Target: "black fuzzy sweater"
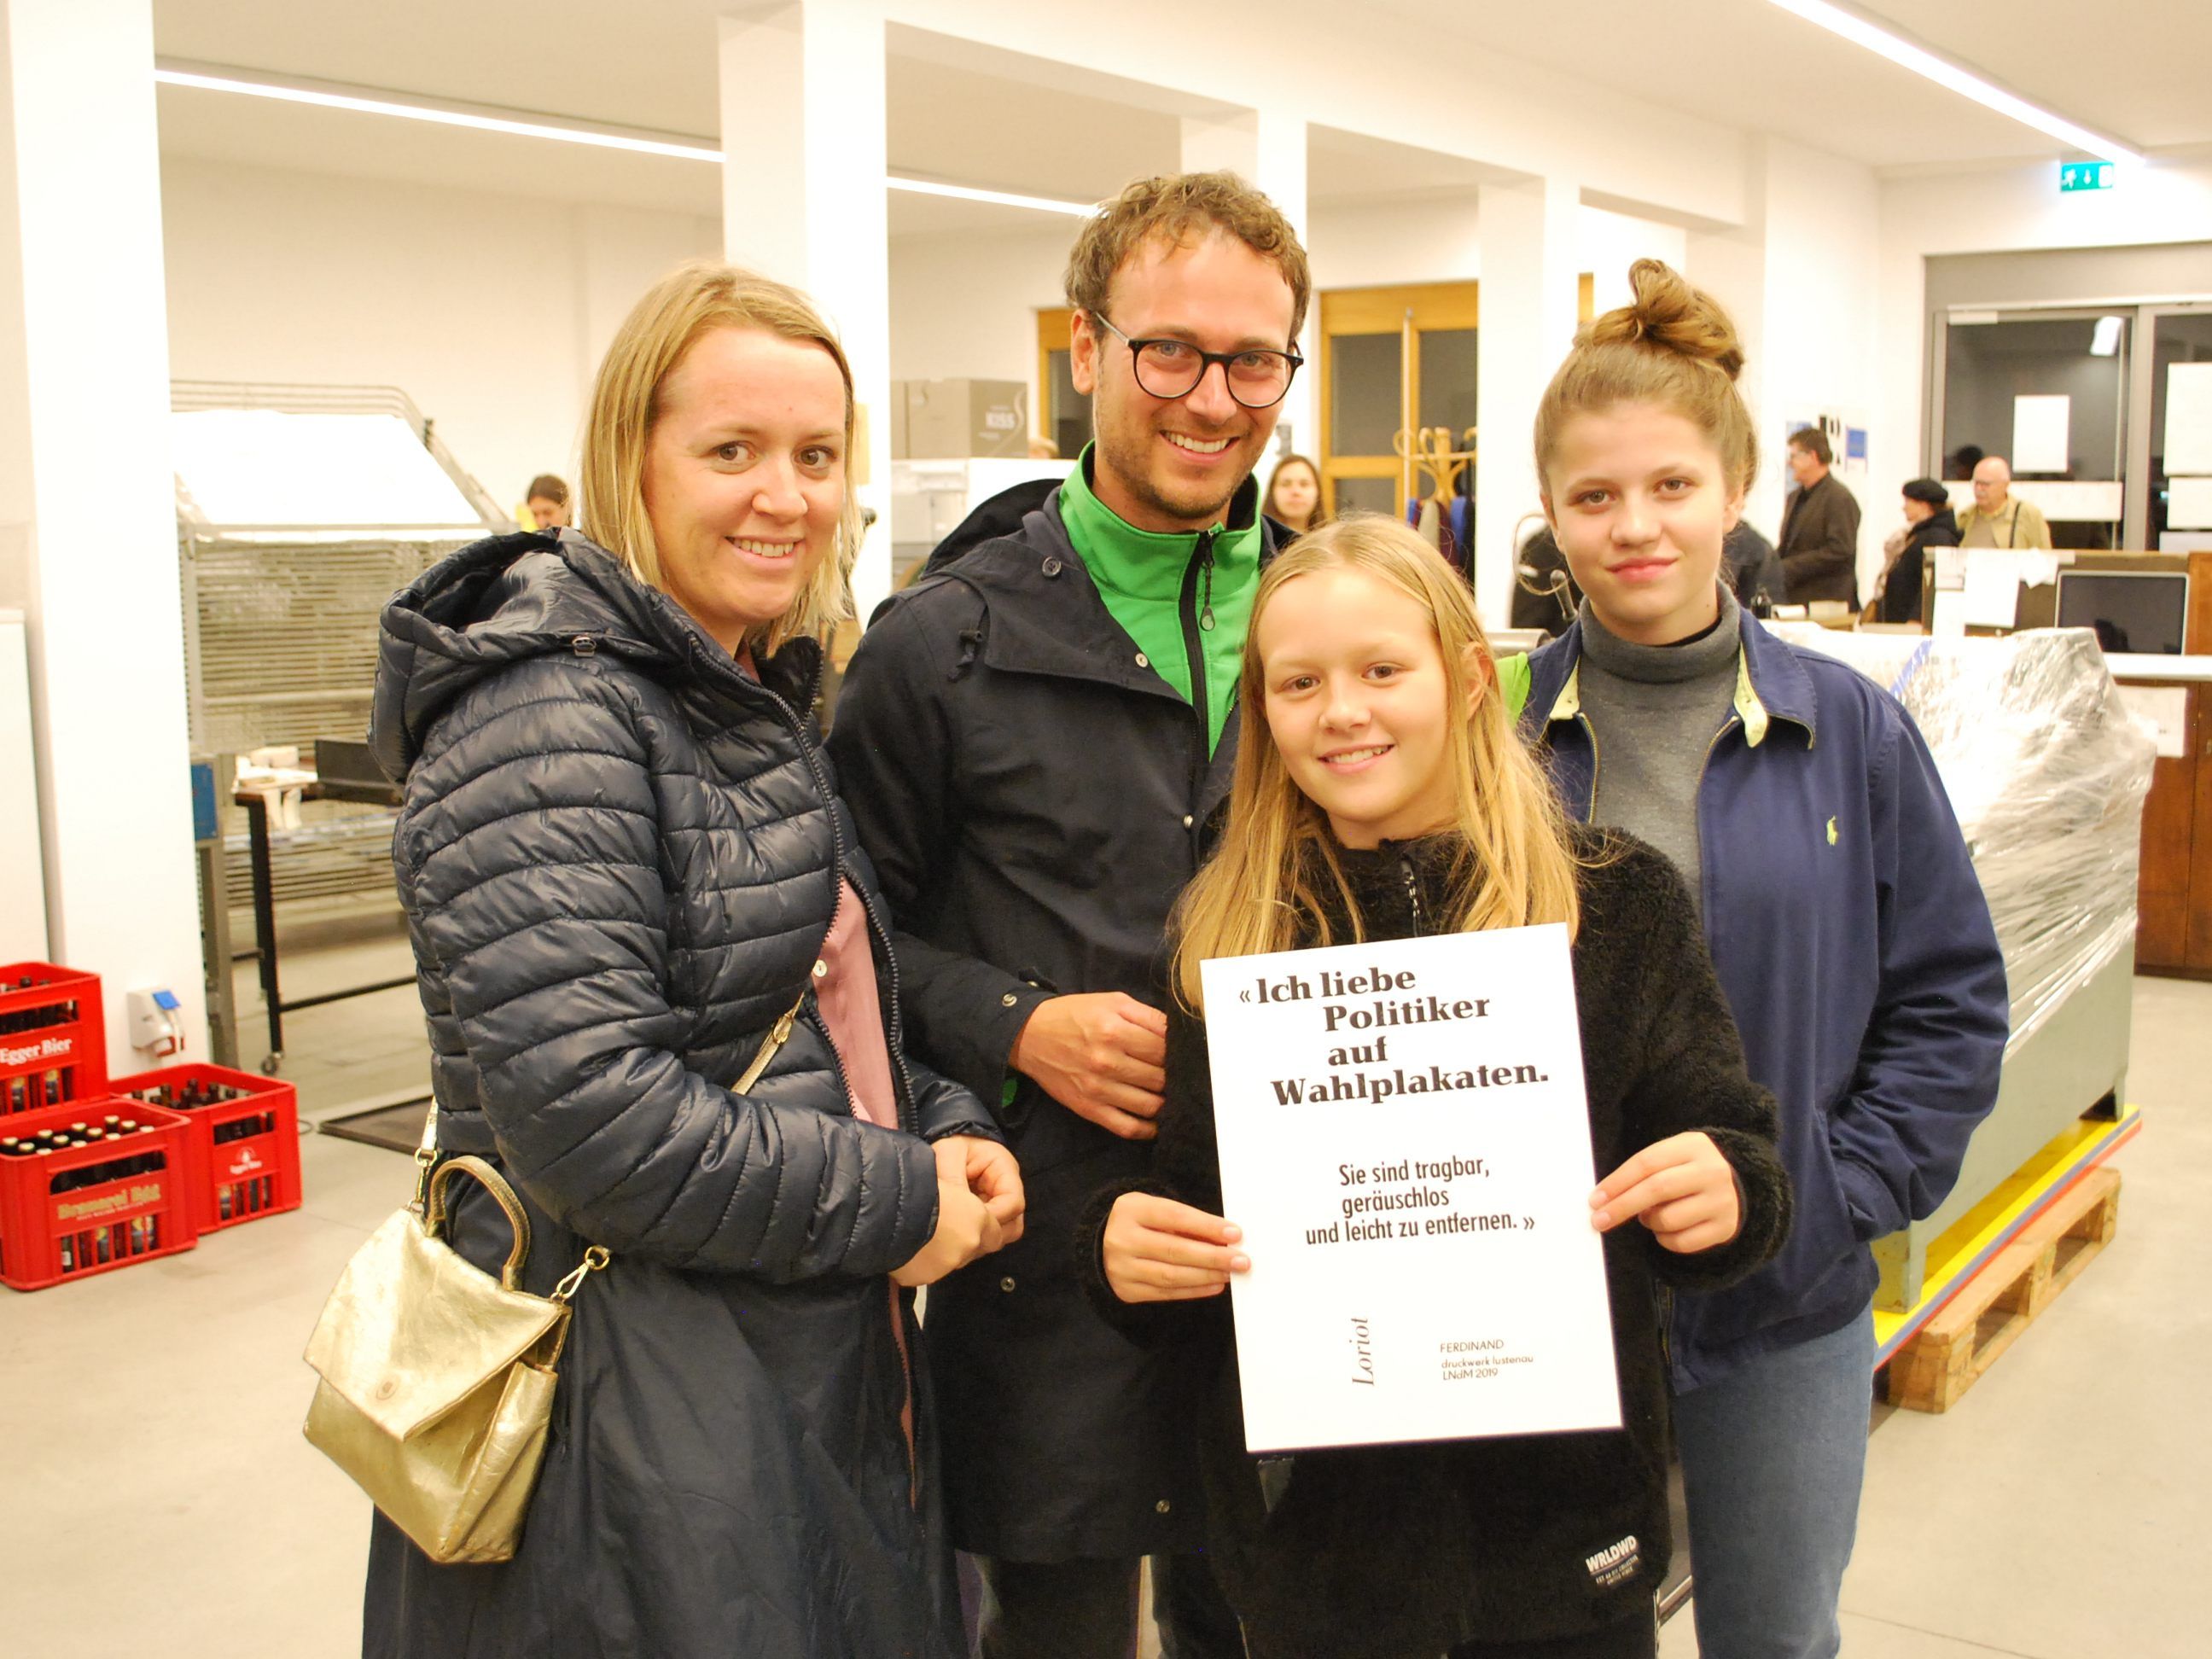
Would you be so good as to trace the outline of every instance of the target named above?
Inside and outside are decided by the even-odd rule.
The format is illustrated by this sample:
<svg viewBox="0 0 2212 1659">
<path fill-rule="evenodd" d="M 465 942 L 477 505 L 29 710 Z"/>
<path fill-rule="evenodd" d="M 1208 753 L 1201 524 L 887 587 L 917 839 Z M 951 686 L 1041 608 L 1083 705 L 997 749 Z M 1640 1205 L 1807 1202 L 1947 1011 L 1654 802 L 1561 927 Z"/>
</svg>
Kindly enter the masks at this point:
<svg viewBox="0 0 2212 1659">
<path fill-rule="evenodd" d="M 1219 1178 L 1204 1023 L 1171 1006 L 1166 1085 L 1153 1178 L 1101 1194 L 1085 1212 L 1091 1291 L 1109 1317 L 1138 1340 L 1173 1344 L 1187 1357 L 1199 1406 L 1215 1569 L 1246 1626 L 1252 1659 L 1431 1659 L 1459 1642 L 1547 1639 L 1605 1627 L 1647 1608 L 1672 1551 L 1666 1494 L 1668 1427 L 1661 1302 L 1666 1286 L 1716 1288 L 1771 1257 L 1790 1225 L 1790 1186 L 1776 1153 L 1773 1099 L 1746 1075 L 1738 1036 L 1711 969 L 1689 895 L 1671 864 L 1642 842 L 1577 829 L 1582 919 L 1572 957 L 1597 1178 L 1647 1145 L 1688 1130 L 1710 1133 L 1735 1169 L 1742 1196 L 1742 1229 L 1730 1243 L 1692 1256 L 1667 1252 L 1635 1221 L 1607 1236 L 1605 1249 L 1625 1428 L 1616 1431 L 1345 1449 L 1261 1461 L 1245 1454 L 1230 1298 L 1127 1306 L 1104 1285 L 1098 1247 L 1112 1200 L 1125 1189 L 1156 1192 L 1218 1213 Z M 1412 937 L 1445 909 L 1449 845 L 1442 837 L 1342 854 L 1370 939 Z"/>
</svg>

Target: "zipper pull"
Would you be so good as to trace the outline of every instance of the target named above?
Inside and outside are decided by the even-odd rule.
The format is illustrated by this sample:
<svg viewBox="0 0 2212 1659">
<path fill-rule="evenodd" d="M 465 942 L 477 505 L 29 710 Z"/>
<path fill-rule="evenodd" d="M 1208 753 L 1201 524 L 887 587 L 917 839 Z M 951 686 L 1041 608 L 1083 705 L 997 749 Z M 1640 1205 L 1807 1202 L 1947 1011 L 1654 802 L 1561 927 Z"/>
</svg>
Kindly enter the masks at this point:
<svg viewBox="0 0 2212 1659">
<path fill-rule="evenodd" d="M 1212 632 L 1216 625 L 1215 615 L 1211 604 L 1211 586 L 1215 562 L 1212 550 L 1213 533 L 1208 531 L 1201 536 L 1200 543 L 1200 556 L 1201 561 L 1202 604 L 1198 624 L 1202 631 Z"/>
<path fill-rule="evenodd" d="M 1401 868 L 1412 914 L 1415 938 L 1422 936 L 1421 910 L 1416 877 L 1410 859 L 1401 855 Z"/>
</svg>

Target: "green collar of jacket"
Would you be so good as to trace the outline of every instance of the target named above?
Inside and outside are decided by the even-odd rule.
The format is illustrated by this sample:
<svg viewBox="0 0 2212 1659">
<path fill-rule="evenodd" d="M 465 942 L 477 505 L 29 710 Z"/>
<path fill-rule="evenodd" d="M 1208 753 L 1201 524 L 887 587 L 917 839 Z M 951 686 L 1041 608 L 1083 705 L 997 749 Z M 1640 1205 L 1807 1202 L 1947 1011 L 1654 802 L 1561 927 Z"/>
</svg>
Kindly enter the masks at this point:
<svg viewBox="0 0 2212 1659">
<path fill-rule="evenodd" d="M 1241 526 L 1224 522 L 1194 532 L 1153 532 L 1133 527 L 1098 499 L 1090 483 L 1094 450 L 1088 446 L 1059 493 L 1060 517 L 1109 612 L 1133 641 L 1144 663 L 1194 705 L 1191 637 L 1196 637 L 1210 753 L 1218 742 L 1234 702 L 1264 543 L 1255 487 L 1249 479 L 1231 502 L 1230 519 L 1243 518 Z"/>
</svg>

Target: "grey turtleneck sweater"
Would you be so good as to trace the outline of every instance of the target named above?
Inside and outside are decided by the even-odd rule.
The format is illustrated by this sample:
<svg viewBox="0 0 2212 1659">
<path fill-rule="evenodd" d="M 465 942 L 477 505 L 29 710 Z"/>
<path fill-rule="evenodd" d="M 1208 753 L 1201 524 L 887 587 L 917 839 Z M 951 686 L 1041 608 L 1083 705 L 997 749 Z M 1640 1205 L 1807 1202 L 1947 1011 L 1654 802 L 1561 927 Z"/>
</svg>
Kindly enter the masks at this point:
<svg viewBox="0 0 2212 1659">
<path fill-rule="evenodd" d="M 1583 640 L 1579 685 L 1581 706 L 1595 735 L 1598 763 L 1590 821 L 1630 832 L 1663 852 L 1682 873 L 1694 898 L 1700 895 L 1700 848 L 1695 799 L 1711 741 L 1730 715 L 1736 681 L 1741 612 L 1735 595 L 1722 584 L 1720 621 L 1708 634 L 1686 642 L 1658 647 L 1632 644 L 1607 631 L 1585 600 L 1579 612 Z"/>
</svg>

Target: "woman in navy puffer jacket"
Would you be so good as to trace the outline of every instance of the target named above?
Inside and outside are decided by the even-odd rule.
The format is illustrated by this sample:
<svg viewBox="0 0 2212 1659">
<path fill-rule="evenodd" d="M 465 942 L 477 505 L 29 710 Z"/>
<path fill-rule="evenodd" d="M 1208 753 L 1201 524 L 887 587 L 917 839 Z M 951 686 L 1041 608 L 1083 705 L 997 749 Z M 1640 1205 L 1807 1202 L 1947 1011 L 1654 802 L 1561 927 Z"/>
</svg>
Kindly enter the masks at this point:
<svg viewBox="0 0 2212 1659">
<path fill-rule="evenodd" d="M 397 598 L 385 614 L 373 739 L 406 795 L 393 850 L 432 1035 L 440 1146 L 495 1158 L 524 1199 L 534 1231 L 526 1285 L 543 1294 L 595 1243 L 613 1257 L 578 1293 L 547 1455 L 514 1559 L 497 1565 L 436 1567 L 379 1516 L 365 1608 L 365 1653 L 948 1659 L 960 1640 L 911 1290 L 999 1246 L 1020 1228 L 1019 1176 L 975 1097 L 902 1058 L 888 923 L 807 721 L 855 527 L 843 470 L 851 437 L 850 375 L 840 349 L 802 295 L 726 266 L 691 265 L 656 286 L 624 324 L 598 377 L 584 454 L 586 531 L 499 537 L 456 554 Z M 505 1255 L 505 1226 L 488 1197 L 463 1182 L 456 1243 L 482 1266 Z M 731 1089 L 766 1045 L 773 1055 L 746 1093 Z"/>
</svg>

